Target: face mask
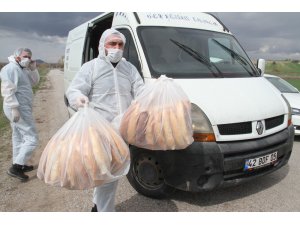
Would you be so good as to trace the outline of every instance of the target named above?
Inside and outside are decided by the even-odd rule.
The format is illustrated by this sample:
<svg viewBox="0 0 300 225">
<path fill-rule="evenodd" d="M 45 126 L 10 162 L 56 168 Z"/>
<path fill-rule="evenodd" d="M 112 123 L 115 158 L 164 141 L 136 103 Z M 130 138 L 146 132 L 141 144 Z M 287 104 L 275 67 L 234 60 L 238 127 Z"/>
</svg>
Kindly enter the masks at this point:
<svg viewBox="0 0 300 225">
<path fill-rule="evenodd" d="M 31 61 L 31 60 L 27 58 L 23 58 L 19 63 L 22 67 L 27 68 L 29 65 Z"/>
<path fill-rule="evenodd" d="M 110 49 L 106 49 L 107 51 L 107 58 L 108 58 L 110 62 L 115 63 L 119 62 L 121 59 L 123 55 L 123 50 L 119 49 L 115 49 L 111 48 Z"/>
</svg>

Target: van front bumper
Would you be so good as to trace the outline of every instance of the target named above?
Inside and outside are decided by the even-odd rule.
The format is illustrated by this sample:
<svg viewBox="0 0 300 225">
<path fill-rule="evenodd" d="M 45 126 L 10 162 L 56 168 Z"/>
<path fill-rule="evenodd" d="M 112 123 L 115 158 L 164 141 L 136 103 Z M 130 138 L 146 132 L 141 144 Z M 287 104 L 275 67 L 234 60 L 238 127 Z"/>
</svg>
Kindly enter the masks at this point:
<svg viewBox="0 0 300 225">
<path fill-rule="evenodd" d="M 294 130 L 293 126 L 289 126 L 288 128 L 280 132 L 264 138 L 244 141 L 208 143 L 199 142 L 195 142 L 184 150 L 172 151 L 154 151 L 155 156 L 159 161 L 164 173 L 165 183 L 177 189 L 195 192 L 211 190 L 222 186 L 226 186 L 248 181 L 256 177 L 271 173 L 285 165 L 288 161 L 292 152 L 294 136 Z M 244 171 L 244 167 L 246 159 L 251 159 L 270 154 L 277 151 L 278 161 L 274 164 L 263 167 L 250 172 Z"/>
</svg>

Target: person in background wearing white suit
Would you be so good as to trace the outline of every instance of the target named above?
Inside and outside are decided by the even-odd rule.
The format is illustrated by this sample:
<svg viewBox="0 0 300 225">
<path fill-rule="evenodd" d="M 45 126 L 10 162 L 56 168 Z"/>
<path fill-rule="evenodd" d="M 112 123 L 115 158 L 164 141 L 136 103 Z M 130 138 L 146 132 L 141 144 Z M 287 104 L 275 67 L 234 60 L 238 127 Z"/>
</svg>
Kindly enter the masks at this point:
<svg viewBox="0 0 300 225">
<path fill-rule="evenodd" d="M 99 53 L 98 57 L 84 64 L 75 76 L 66 92 L 67 97 L 71 106 L 77 108 L 82 107 L 89 102 L 93 102 L 96 111 L 97 111 L 107 120 L 111 122 L 117 117 L 126 111 L 134 98 L 140 93 L 144 86 L 143 80 L 135 67 L 129 62 L 122 58 L 126 40 L 124 35 L 115 29 L 108 29 L 101 36 L 99 44 Z M 115 195 L 117 187 L 118 179 L 109 183 L 99 186 L 94 189 L 94 199 L 93 197 L 94 206 L 92 209 L 93 212 L 111 212 L 115 211 L 114 204 Z"/>
<path fill-rule="evenodd" d="M 32 108 L 33 94 L 32 87 L 38 83 L 40 78 L 39 73 L 36 67 L 36 61 L 31 60 L 32 54 L 31 50 L 27 48 L 18 48 L 12 56 L 8 57 L 9 62 L 10 63 L 3 67 L 0 74 L 1 82 L 1 93 L 3 97 L 3 109 L 6 116 L 9 120 L 11 125 L 12 131 L 13 160 L 13 164 L 7 172 L 10 176 L 15 177 L 22 181 L 26 181 L 30 178 L 25 173 L 33 170 L 34 169 L 32 165 L 26 165 L 38 143 L 38 137 L 32 112 Z"/>
</svg>

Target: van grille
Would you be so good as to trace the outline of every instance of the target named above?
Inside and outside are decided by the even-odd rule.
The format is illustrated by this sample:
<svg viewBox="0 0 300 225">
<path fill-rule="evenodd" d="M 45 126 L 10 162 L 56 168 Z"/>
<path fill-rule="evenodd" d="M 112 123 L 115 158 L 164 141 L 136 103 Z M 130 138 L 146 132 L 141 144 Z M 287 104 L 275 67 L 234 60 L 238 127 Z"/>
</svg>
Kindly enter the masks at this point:
<svg viewBox="0 0 300 225">
<path fill-rule="evenodd" d="M 282 115 L 280 116 L 279 116 L 267 119 L 265 121 L 266 130 L 271 129 L 280 125 L 284 122 L 284 116 Z"/>
<path fill-rule="evenodd" d="M 250 122 L 244 122 L 240 123 L 224 124 L 218 125 L 219 133 L 222 135 L 232 135 L 247 134 L 252 133 L 252 123 Z M 269 118 L 265 120 L 265 129 L 268 130 L 283 124 L 284 120 L 284 115 L 280 115 L 275 117 Z"/>
<path fill-rule="evenodd" d="M 218 125 L 219 133 L 222 135 L 230 135 L 245 134 L 252 133 L 252 127 L 251 122 L 245 122 L 241 123 L 225 124 Z"/>
</svg>

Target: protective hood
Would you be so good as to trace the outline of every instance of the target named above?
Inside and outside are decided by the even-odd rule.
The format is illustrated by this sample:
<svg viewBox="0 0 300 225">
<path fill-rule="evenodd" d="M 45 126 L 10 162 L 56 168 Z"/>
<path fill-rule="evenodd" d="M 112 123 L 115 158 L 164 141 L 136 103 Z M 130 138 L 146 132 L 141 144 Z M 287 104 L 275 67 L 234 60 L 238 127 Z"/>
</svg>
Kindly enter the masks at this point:
<svg viewBox="0 0 300 225">
<path fill-rule="evenodd" d="M 98 57 L 105 60 L 106 59 L 105 50 L 105 46 L 104 48 L 105 42 L 108 36 L 113 35 L 119 36 L 123 41 L 125 46 L 126 40 L 126 39 L 124 35 L 118 31 L 114 29 L 107 29 L 102 35 L 99 42 L 99 48 L 98 46 L 99 53 Z"/>
<path fill-rule="evenodd" d="M 8 57 L 8 61 L 10 62 L 17 63 L 14 56 L 12 55 Z"/>
</svg>

